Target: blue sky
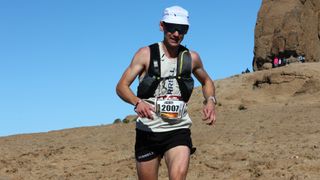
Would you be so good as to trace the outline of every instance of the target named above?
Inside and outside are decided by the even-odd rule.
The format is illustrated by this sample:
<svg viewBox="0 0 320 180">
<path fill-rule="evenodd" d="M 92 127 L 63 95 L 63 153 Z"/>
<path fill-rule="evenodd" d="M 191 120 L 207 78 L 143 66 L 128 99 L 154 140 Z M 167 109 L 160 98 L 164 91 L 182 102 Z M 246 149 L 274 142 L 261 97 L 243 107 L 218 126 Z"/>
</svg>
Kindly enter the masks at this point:
<svg viewBox="0 0 320 180">
<path fill-rule="evenodd" d="M 199 53 L 207 71 L 214 80 L 221 79 L 240 73 L 248 67 L 251 71 L 254 42 L 254 29 L 258 11 L 262 0 L 230 1 L 214 1 L 210 0 L 196 1 L 186 1 L 142 0 L 134 1 L 112 0 L 108 1 L 98 0 L 53 0 L 49 1 L 37 0 L 0 0 L 0 136 L 25 133 L 43 132 L 68 128 L 109 124 L 117 118 L 123 119 L 126 115 L 134 113 L 132 106 L 121 101 L 115 92 L 115 87 L 123 72 L 130 62 L 134 54 L 139 48 L 162 40 L 164 35 L 159 31 L 159 23 L 164 8 L 173 5 L 180 5 L 189 11 L 191 27 L 182 44 Z M 136 92 L 137 80 L 131 87 Z"/>
</svg>

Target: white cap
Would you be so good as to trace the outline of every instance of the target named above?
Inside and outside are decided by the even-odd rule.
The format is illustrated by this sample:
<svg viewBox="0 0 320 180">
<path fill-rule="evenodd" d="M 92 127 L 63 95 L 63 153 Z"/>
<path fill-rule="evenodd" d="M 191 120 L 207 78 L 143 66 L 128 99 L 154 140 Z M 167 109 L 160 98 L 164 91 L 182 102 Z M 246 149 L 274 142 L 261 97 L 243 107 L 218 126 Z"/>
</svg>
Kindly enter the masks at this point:
<svg viewBox="0 0 320 180">
<path fill-rule="evenodd" d="M 163 13 L 162 21 L 169 23 L 177 24 L 188 25 L 189 25 L 189 18 L 188 11 L 179 6 L 173 6 L 165 9 Z"/>
</svg>

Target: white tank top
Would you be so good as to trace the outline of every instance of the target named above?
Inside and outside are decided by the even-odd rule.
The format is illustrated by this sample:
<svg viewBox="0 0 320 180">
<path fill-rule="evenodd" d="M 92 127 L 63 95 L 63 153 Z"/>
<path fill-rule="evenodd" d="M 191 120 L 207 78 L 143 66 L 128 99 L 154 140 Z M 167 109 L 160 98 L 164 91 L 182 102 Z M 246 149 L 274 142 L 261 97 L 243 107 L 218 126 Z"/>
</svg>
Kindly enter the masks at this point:
<svg viewBox="0 0 320 180">
<path fill-rule="evenodd" d="M 165 132 L 183 128 L 190 128 L 192 122 L 187 112 L 186 111 L 181 120 L 165 120 L 153 113 L 153 120 L 146 118 L 138 118 L 136 124 L 136 128 L 140 130 L 146 131 L 159 132 Z M 160 57 L 161 69 L 161 77 L 175 76 L 177 72 L 177 58 L 169 58 L 165 55 L 162 42 L 159 42 Z M 174 79 L 167 79 L 160 82 L 155 92 L 155 97 L 164 96 L 181 96 L 181 94 L 177 80 L 173 78 Z M 151 104 L 154 105 L 155 101 L 155 98 L 144 99 Z M 140 77 L 140 81 L 142 81 L 143 77 Z"/>
</svg>

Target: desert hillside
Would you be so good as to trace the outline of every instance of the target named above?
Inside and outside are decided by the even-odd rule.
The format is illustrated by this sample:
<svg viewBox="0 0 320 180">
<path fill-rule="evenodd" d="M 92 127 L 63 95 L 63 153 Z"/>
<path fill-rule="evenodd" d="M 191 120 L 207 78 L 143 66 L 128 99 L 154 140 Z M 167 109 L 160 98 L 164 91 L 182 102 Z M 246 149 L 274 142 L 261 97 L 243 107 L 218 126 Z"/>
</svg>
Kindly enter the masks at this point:
<svg viewBox="0 0 320 180">
<path fill-rule="evenodd" d="M 296 63 L 283 67 L 235 76 L 215 82 L 218 101 L 217 112 L 217 123 L 215 128 L 206 126 L 201 120 L 202 96 L 200 87 L 195 90 L 188 108 L 193 119 L 192 134 L 194 144 L 198 149 L 192 157 L 188 175 L 188 179 L 206 180 L 213 179 L 256 179 L 267 180 L 282 179 L 291 180 L 310 179 L 315 180 L 320 179 L 320 71 L 320 63 Z M 135 134 L 135 128 L 134 123 L 124 124 L 119 123 L 112 125 L 69 129 L 36 134 L 19 135 L 0 138 L 0 180 L 67 179 L 87 180 L 92 179 L 136 179 L 135 164 L 133 150 Z M 167 179 L 166 169 L 163 161 L 159 179 Z"/>
</svg>

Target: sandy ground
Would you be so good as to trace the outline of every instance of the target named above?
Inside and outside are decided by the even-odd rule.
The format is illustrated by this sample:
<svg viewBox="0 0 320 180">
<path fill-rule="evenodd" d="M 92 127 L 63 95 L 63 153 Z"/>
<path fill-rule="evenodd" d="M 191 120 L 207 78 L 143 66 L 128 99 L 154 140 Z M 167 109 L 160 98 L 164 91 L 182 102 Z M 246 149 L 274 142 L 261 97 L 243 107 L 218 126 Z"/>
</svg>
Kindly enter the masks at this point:
<svg viewBox="0 0 320 180">
<path fill-rule="evenodd" d="M 307 63 L 305 64 L 291 64 L 285 67 L 264 71 L 235 76 L 215 82 L 219 103 L 217 107 L 217 123 L 215 128 L 207 126 L 201 120 L 202 97 L 200 88 L 195 89 L 189 107 L 190 113 L 193 120 L 192 133 L 193 142 L 197 149 L 196 153 L 192 156 L 187 179 L 207 180 L 212 179 L 254 179 L 269 180 L 278 179 L 293 180 L 308 179 L 319 180 L 320 178 L 320 63 Z M 67 179 L 121 179 L 137 179 L 135 169 L 134 151 L 135 126 L 133 122 L 129 124 L 118 124 L 103 126 L 77 128 L 34 134 L 19 135 L 0 138 L 0 180 Z M 159 179 L 168 179 L 165 163 L 163 161 L 159 173 Z"/>
</svg>

